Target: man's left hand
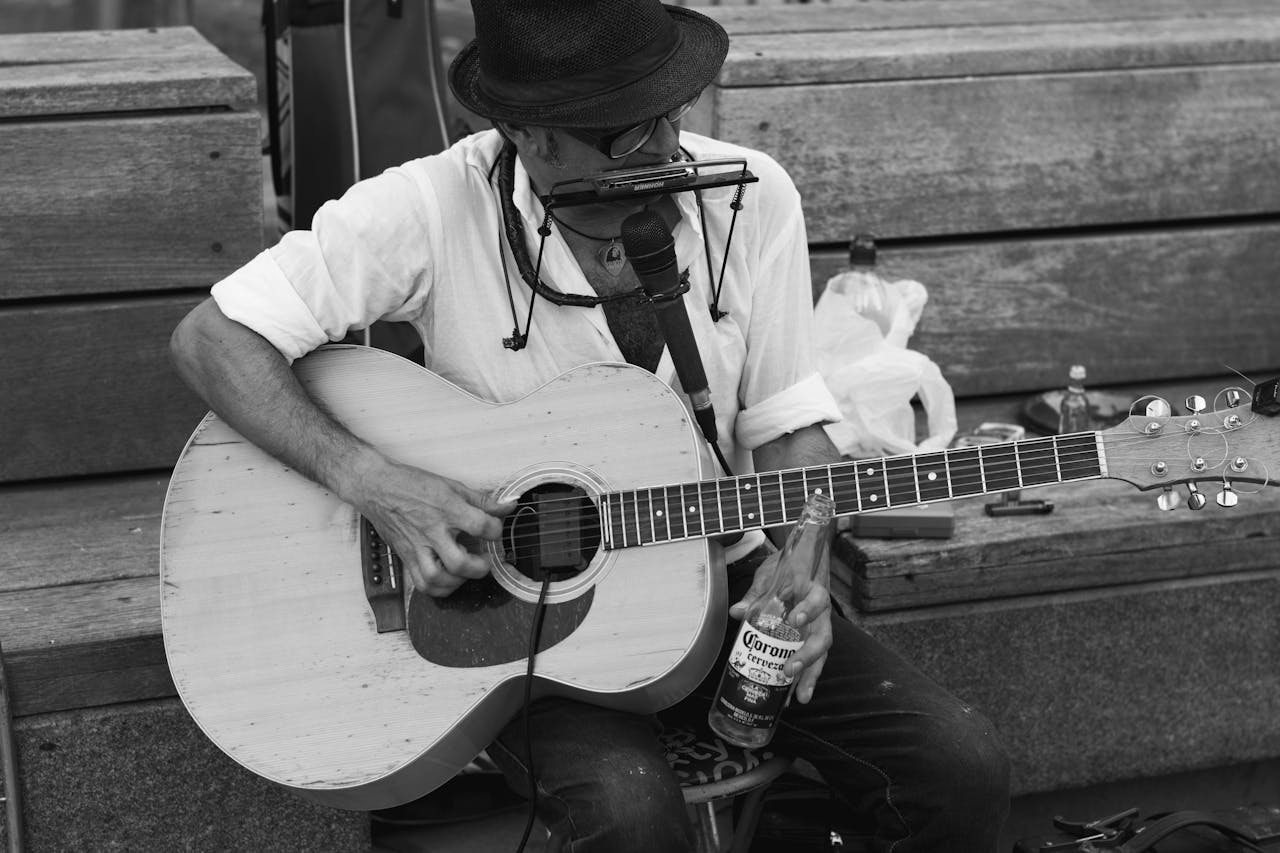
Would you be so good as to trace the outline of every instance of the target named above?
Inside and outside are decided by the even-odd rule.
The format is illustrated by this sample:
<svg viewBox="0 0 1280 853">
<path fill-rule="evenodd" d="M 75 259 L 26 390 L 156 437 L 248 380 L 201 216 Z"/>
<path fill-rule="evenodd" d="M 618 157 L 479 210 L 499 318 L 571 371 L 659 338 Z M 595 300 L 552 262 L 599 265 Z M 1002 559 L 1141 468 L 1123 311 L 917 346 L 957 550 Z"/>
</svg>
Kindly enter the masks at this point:
<svg viewBox="0 0 1280 853">
<path fill-rule="evenodd" d="M 827 572 L 822 570 L 812 584 L 804 598 L 794 606 L 787 619 L 789 623 L 800 629 L 804 638 L 803 646 L 783 666 L 784 674 L 797 678 L 794 696 L 802 705 L 810 700 L 832 642 L 830 595 L 826 584 Z M 780 555 L 774 552 L 757 569 L 750 589 L 742 600 L 731 606 L 729 613 L 731 618 L 742 619 L 752 603 L 766 591 Z"/>
</svg>

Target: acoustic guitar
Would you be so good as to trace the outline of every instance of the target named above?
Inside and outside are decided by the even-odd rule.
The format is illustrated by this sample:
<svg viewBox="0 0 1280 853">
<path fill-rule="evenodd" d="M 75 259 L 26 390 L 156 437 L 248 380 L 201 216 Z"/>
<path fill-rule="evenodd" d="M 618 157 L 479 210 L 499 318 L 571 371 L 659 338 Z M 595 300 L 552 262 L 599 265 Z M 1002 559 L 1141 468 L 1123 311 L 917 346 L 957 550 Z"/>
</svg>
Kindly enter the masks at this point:
<svg viewBox="0 0 1280 853">
<path fill-rule="evenodd" d="M 352 507 L 254 446 L 212 413 L 197 426 L 172 475 L 163 518 L 161 565 L 163 637 L 172 678 L 187 709 L 210 740 L 246 769 L 319 802 L 352 810 L 389 807 L 422 796 L 448 780 L 490 743 L 523 703 L 531 628 L 545 578 L 548 582 L 532 695 L 564 695 L 635 712 L 658 711 L 685 696 L 712 667 L 723 633 L 728 606 L 722 554 L 712 537 L 795 521 L 809 492 L 821 489 L 847 515 L 1081 480 L 1117 477 L 1145 490 L 1163 488 L 1162 506 L 1172 503 L 1173 486 L 1188 483 L 1193 507 L 1205 502 L 1196 481 L 1269 483 L 1277 431 L 1249 428 L 1277 408 L 1274 380 L 1218 410 L 1174 417 L 1155 403 L 1109 430 L 766 473 L 717 478 L 701 437 L 677 394 L 649 372 L 624 364 L 592 364 L 566 372 L 521 400 L 499 405 L 477 399 L 410 361 L 370 348 L 331 345 L 296 362 L 294 370 L 312 397 L 347 428 L 397 459 L 518 501 L 499 542 L 485 547 L 493 574 L 440 599 L 407 588 L 394 555 Z"/>
</svg>

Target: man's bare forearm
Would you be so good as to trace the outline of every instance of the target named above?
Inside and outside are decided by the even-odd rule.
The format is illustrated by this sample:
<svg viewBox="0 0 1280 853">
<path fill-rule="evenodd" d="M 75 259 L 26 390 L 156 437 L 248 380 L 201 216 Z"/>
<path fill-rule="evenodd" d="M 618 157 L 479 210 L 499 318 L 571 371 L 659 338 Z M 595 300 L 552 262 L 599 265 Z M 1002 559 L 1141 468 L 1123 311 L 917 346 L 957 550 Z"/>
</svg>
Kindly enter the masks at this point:
<svg viewBox="0 0 1280 853">
<path fill-rule="evenodd" d="M 359 490 L 359 480 L 383 461 L 378 453 L 323 412 L 306 393 L 284 358 L 265 338 L 225 316 L 211 299 L 196 308 L 176 329 L 171 340 L 171 353 L 179 374 L 205 401 L 210 408 L 255 445 L 349 501 Z"/>
<path fill-rule="evenodd" d="M 821 425 L 815 424 L 784 435 L 756 448 L 753 455 L 756 471 L 765 471 L 833 464 L 841 461 L 841 456 Z M 790 525 L 768 529 L 767 534 L 780 547 L 790 533 Z"/>
</svg>

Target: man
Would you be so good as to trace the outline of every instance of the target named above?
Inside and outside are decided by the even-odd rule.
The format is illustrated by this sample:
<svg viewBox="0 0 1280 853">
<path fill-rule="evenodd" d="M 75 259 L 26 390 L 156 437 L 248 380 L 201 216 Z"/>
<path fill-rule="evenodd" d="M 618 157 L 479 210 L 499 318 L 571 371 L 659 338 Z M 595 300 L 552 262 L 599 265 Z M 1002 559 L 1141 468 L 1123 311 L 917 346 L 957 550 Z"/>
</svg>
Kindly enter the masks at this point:
<svg viewBox="0 0 1280 853">
<path fill-rule="evenodd" d="M 458 537 L 497 540 L 510 506 L 454 480 L 398 463 L 348 433 L 313 404 L 291 374 L 289 361 L 380 318 L 410 322 L 422 335 L 427 367 L 476 396 L 495 401 L 517 400 L 566 370 L 589 361 L 632 361 L 673 382 L 672 363 L 634 272 L 619 251 L 622 221 L 647 206 L 672 228 L 679 267 L 689 273 L 688 313 L 706 368 L 724 454 L 738 471 L 780 469 L 838 461 L 820 424 L 840 417 L 809 353 L 811 302 L 806 239 L 798 195 L 784 171 L 766 155 L 680 131 L 680 119 L 718 72 L 729 43 L 723 28 L 699 13 L 649 0 L 473 0 L 477 36 L 450 67 L 450 85 L 461 104 L 492 121 L 497 129 L 468 137 L 441 154 L 411 162 L 361 183 L 317 212 L 310 232 L 294 232 L 226 279 L 175 330 L 172 352 L 183 376 L 223 418 L 256 444 L 338 494 L 369 519 L 398 552 L 415 588 L 443 597 L 489 569 Z M 787 666 L 798 687 L 772 747 L 807 759 L 876 833 L 878 849 L 900 851 L 993 850 L 1007 807 L 1008 766 L 985 720 L 831 611 L 826 588 L 818 587 L 795 611 L 806 641 Z M 519 723 L 508 726 L 489 750 L 516 787 L 525 786 L 525 748 L 531 749 L 542 820 L 579 851 L 691 850 L 691 835 L 677 783 L 657 742 L 655 720 L 556 697 L 529 708 L 531 745 Z M 740 156 L 760 182 L 749 185 L 734 220 L 734 188 L 544 210 L 537 196 L 562 181 L 608 169 Z M 758 534 L 730 549 L 731 616 L 739 617 L 777 556 L 763 559 Z M 681 706 L 704 716 L 718 677 L 718 668 Z"/>
</svg>

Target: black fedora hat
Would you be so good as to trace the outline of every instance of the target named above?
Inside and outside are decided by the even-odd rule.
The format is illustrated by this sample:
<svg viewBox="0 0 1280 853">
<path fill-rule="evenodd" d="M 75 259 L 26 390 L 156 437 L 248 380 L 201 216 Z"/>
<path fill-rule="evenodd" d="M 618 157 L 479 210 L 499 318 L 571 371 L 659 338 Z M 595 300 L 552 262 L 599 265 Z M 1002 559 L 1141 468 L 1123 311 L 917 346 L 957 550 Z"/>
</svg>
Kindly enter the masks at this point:
<svg viewBox="0 0 1280 853">
<path fill-rule="evenodd" d="M 662 5 L 658 0 L 472 0 L 476 37 L 457 55 L 449 69 L 449 85 L 463 107 L 493 120 L 561 127 L 610 128 L 661 115 L 690 100 L 716 77 L 728 51 L 728 35 L 717 22 L 688 8 Z"/>
</svg>

